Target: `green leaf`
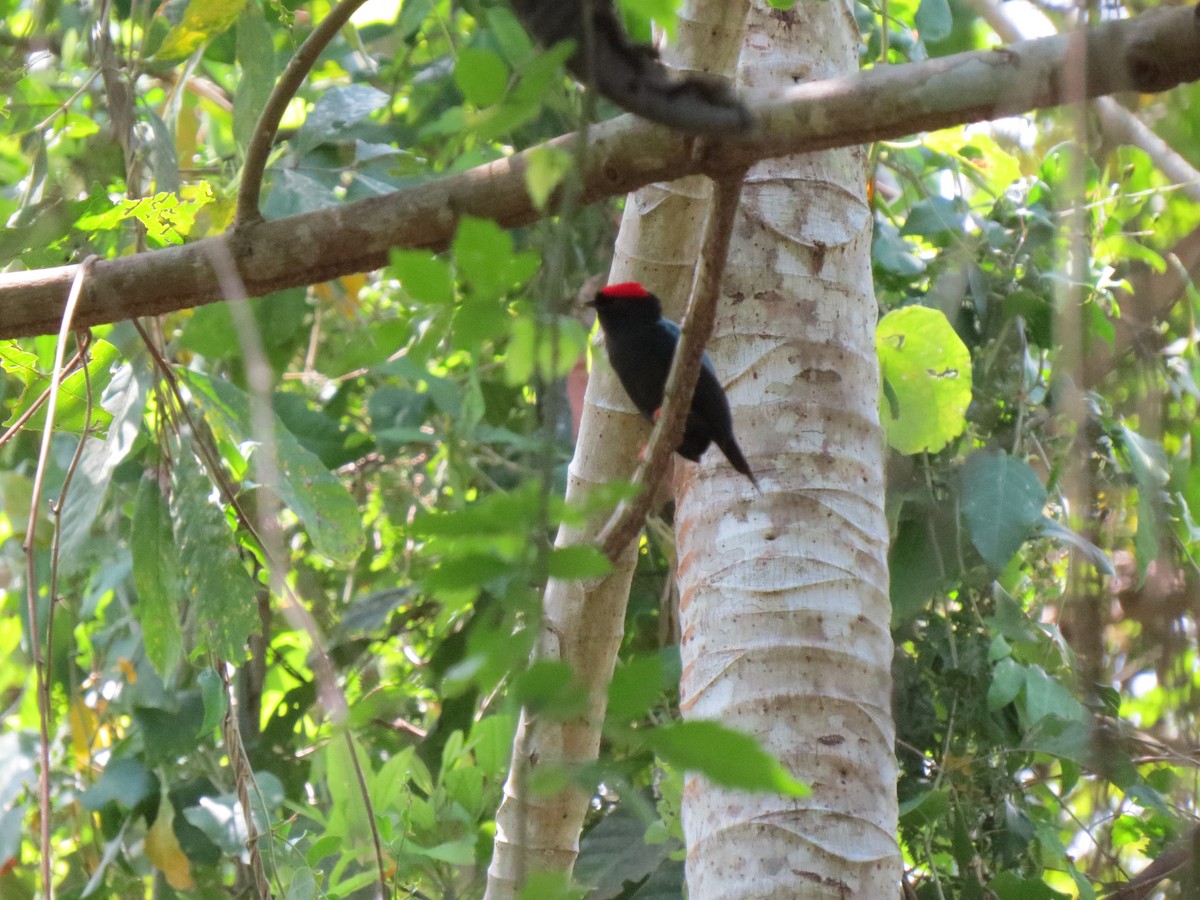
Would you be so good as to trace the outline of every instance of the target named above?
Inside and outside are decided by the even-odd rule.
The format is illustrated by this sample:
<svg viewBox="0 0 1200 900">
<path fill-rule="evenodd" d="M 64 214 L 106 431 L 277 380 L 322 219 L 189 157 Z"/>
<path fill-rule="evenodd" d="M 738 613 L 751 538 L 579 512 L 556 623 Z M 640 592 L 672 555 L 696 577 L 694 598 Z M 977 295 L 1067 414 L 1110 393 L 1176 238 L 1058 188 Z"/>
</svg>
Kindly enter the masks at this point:
<svg viewBox="0 0 1200 900">
<path fill-rule="evenodd" d="M 902 279 L 910 279 L 925 272 L 926 264 L 916 255 L 916 248 L 901 236 L 898 229 L 891 222 L 877 222 L 875 226 L 872 247 L 872 262 L 887 273 Z"/>
<path fill-rule="evenodd" d="M 1159 535 L 1164 525 L 1160 512 L 1163 494 L 1170 477 L 1167 455 L 1161 444 L 1143 436 L 1125 426 L 1121 426 L 1118 430 L 1129 466 L 1138 485 L 1137 522 L 1135 545 L 1140 577 L 1144 576 L 1150 564 L 1160 557 Z"/>
<path fill-rule="evenodd" d="M 405 844 L 405 850 L 438 861 L 463 866 L 473 863 L 475 859 L 475 838 L 471 838 L 440 844 L 433 847 L 423 848 L 410 843 Z"/>
<path fill-rule="evenodd" d="M 1025 683 L 1025 667 L 1010 658 L 1001 660 L 994 668 L 991 682 L 988 689 L 987 698 L 989 710 L 995 711 L 1009 704 L 1017 697 Z"/>
<path fill-rule="evenodd" d="M 950 35 L 953 24 L 953 18 L 948 0 L 921 0 L 914 18 L 914 23 L 923 41 L 927 43 L 942 41 Z"/>
<path fill-rule="evenodd" d="M 448 304 L 454 300 L 454 284 L 453 273 L 447 264 L 426 250 L 393 250 L 390 255 L 390 266 L 405 292 L 414 299 L 424 303 L 437 304 Z"/>
<path fill-rule="evenodd" d="M 1059 540 L 1072 545 L 1082 552 L 1101 573 L 1111 577 L 1115 571 L 1111 561 L 1104 551 L 1078 533 L 1059 522 L 1043 515 L 1039 525 L 1039 531 L 1043 536 Z"/>
<path fill-rule="evenodd" d="M 628 30 L 635 41 L 646 42 L 649 38 L 651 22 L 661 28 L 669 40 L 675 40 L 679 3 L 675 0 L 618 0 L 618 5 L 624 17 Z"/>
<path fill-rule="evenodd" d="M 1024 461 L 1011 458 L 1001 451 L 977 451 L 968 458 L 961 473 L 963 514 L 968 526 L 973 544 L 987 563 L 996 569 L 1002 569 L 1042 519 L 1046 496 L 1045 490 L 1034 472 Z"/>
<path fill-rule="evenodd" d="M 515 727 L 515 722 L 513 716 L 501 713 L 484 716 L 472 725 L 468 747 L 472 750 L 476 764 L 486 777 L 492 779 L 502 779 L 508 769 Z"/>
<path fill-rule="evenodd" d="M 574 47 L 571 41 L 562 42 L 535 56 L 522 66 L 520 73 L 520 78 L 509 99 L 509 103 L 515 106 L 524 104 L 536 111 L 547 95 L 562 82 L 564 63 L 573 54 Z"/>
<path fill-rule="evenodd" d="M 935 243 L 943 243 L 952 236 L 960 234 L 964 231 L 967 219 L 967 210 L 964 202 L 959 198 L 949 198 L 935 195 L 913 205 L 911 210 L 900 233 L 904 236 L 915 235 L 923 237 Z M 945 0 L 935 0 L 935 2 L 945 2 Z"/>
<path fill-rule="evenodd" d="M 883 378 L 895 402 L 883 405 L 881 416 L 890 445 L 901 453 L 938 452 L 963 431 L 966 423 L 965 414 L 971 399 L 972 367 L 969 352 L 941 312 L 921 306 L 910 306 L 888 313 L 878 324 L 875 341 Z"/>
<path fill-rule="evenodd" d="M 576 880 L 592 888 L 591 896 L 597 898 L 627 896 L 622 889 L 626 883 L 638 883 L 650 876 L 678 846 L 675 842 L 650 844 L 645 841 L 646 824 L 629 807 L 622 805 L 602 818 L 581 840 L 579 858 L 573 873 Z"/>
<path fill-rule="evenodd" d="M 509 77 L 509 69 L 502 59 L 491 51 L 465 47 L 460 53 L 455 65 L 455 81 L 465 99 L 477 107 L 485 107 L 496 103 L 504 97 Z"/>
<path fill-rule="evenodd" d="M 277 490 L 286 507 L 301 520 L 316 552 L 338 562 L 349 563 L 358 556 L 365 542 L 358 505 L 343 484 L 323 465 L 318 457 L 303 447 L 272 411 L 270 418 L 274 431 L 277 483 L 269 487 Z M 181 379 L 192 388 L 194 398 L 217 438 L 234 445 L 247 445 L 255 453 L 261 449 L 251 426 L 249 397 L 229 382 L 190 370 L 180 372 Z"/>
<path fill-rule="evenodd" d="M 347 136 L 366 118 L 389 103 L 389 95 L 367 84 L 358 83 L 330 88 L 322 93 L 293 140 L 293 151 L 299 155 L 307 153 L 321 144 L 340 140 Z"/>
<path fill-rule="evenodd" d="M 1084 707 L 1072 694 L 1070 689 L 1037 665 L 1025 666 L 1025 696 L 1024 707 L 1028 723 L 1033 726 L 1048 716 L 1054 716 L 1065 721 L 1086 722 L 1086 713 Z"/>
<path fill-rule="evenodd" d="M 946 814 L 950 804 L 950 798 L 947 791 L 935 789 L 923 792 L 901 803 L 899 808 L 900 820 L 903 824 L 917 823 L 929 825 L 938 822 Z"/>
<path fill-rule="evenodd" d="M 510 322 L 510 337 L 504 357 L 506 382 L 512 386 L 530 384 L 536 373 L 539 380 L 546 382 L 565 376 L 585 353 L 587 337 L 582 325 L 572 317 L 562 316 L 558 318 L 556 331 L 537 323 L 532 317 L 524 316 Z"/>
<path fill-rule="evenodd" d="M 1054 890 L 1040 880 L 1024 878 L 1013 872 L 1007 871 L 999 874 L 989 882 L 988 887 L 1001 900 L 1069 900 L 1069 895 Z"/>
<path fill-rule="evenodd" d="M 1027 731 L 1021 743 L 1021 749 L 1050 755 L 1081 764 L 1094 764 L 1095 760 L 1091 730 L 1087 722 L 1076 719 L 1065 719 L 1057 715 L 1052 714 L 1043 717 Z M 1104 762 L 1109 770 L 1108 775 L 1112 777 L 1114 768 L 1120 763 L 1120 759 L 1109 759 Z"/>
<path fill-rule="evenodd" d="M 596 547 L 583 544 L 553 548 L 548 563 L 550 577 L 562 580 L 576 580 L 601 576 L 605 575 L 612 571 L 611 561 Z"/>
<path fill-rule="evenodd" d="M 711 721 L 686 721 L 657 727 L 648 732 L 647 741 L 652 749 L 675 767 L 700 773 L 713 782 L 725 787 L 749 791 L 776 792 L 795 797 L 805 796 L 810 793 L 809 788 L 793 778 L 777 759 L 765 751 L 754 738 Z"/>
<path fill-rule="evenodd" d="M 246 0 L 189 0 L 180 22 L 172 27 L 153 57 L 161 61 L 178 60 L 190 55 L 213 38 L 232 27 L 246 4 Z"/>
<path fill-rule="evenodd" d="M 524 174 L 526 187 L 535 206 L 540 210 L 544 209 L 553 193 L 573 169 L 574 161 L 572 155 L 562 148 L 546 145 L 542 145 L 529 150 L 526 155 L 528 163 Z"/>
<path fill-rule="evenodd" d="M 490 35 L 496 40 L 505 59 L 512 65 L 520 65 L 531 59 L 534 54 L 533 44 L 524 28 L 520 24 L 513 12 L 505 5 L 486 7 L 483 11 Z"/>
<path fill-rule="evenodd" d="M 220 726 L 225 716 L 228 706 L 228 699 L 220 675 L 212 669 L 205 669 L 198 675 L 197 682 L 200 688 L 204 714 L 203 720 L 197 732 L 198 736 L 202 736 Z"/>
<path fill-rule="evenodd" d="M 619 726 L 626 726 L 642 718 L 663 696 L 668 687 L 667 668 L 660 654 L 639 656 L 617 667 L 609 686 L 606 723 Z"/>
<path fill-rule="evenodd" d="M 482 586 L 494 580 L 510 575 L 514 570 L 514 566 L 508 562 L 495 556 L 480 554 L 470 554 L 445 560 L 437 568 L 423 576 L 422 581 L 426 589 L 434 593 Z"/>
<path fill-rule="evenodd" d="M 112 379 L 112 369 L 121 359 L 121 354 L 113 345 L 101 339 L 92 341 L 86 376 L 83 370 L 76 371 L 63 380 L 59 386 L 54 429 L 59 432 L 81 433 L 88 422 L 89 386 L 91 410 L 90 425 L 94 431 L 105 431 L 111 420 L 111 414 L 101 406 L 102 395 Z M 5 426 L 10 426 L 30 409 L 51 383 L 51 372 L 41 368 L 36 356 L 21 349 L 13 342 L 4 342 L 0 347 L 0 367 L 20 380 L 25 387 L 20 399 L 13 407 Z M 40 431 L 45 428 L 48 403 L 44 402 L 23 424 L 25 430 Z"/>
<path fill-rule="evenodd" d="M 532 715 L 550 718 L 559 721 L 568 721 L 585 714 L 588 703 L 587 693 L 570 666 L 562 661 L 541 660 L 534 663 L 515 680 L 514 687 L 514 696 Z"/>
<path fill-rule="evenodd" d="M 140 366 L 136 373 L 131 365 L 125 365 L 117 371 L 103 400 L 111 419 L 108 433 L 104 440 L 89 439 L 83 449 L 78 467 L 62 508 L 60 555 L 61 572 L 71 574 L 81 571 L 89 564 L 90 555 L 84 551 L 92 538 L 92 529 L 110 487 L 115 470 L 132 452 L 140 435 L 147 394 L 153 377 L 146 368 Z"/>
<path fill-rule="evenodd" d="M 588 894 L 587 889 L 571 886 L 569 877 L 565 873 L 557 872 L 533 871 L 526 879 L 524 884 L 516 896 L 516 900 L 583 900 Z"/>
<path fill-rule="evenodd" d="M 489 300 L 499 297 L 508 286 L 507 272 L 514 250 L 512 236 L 493 221 L 466 216 L 460 221 L 453 243 L 454 257 L 459 276 L 473 287 L 476 297 Z"/>
<path fill-rule="evenodd" d="M 174 703 L 170 708 L 146 706 L 134 707 L 132 715 L 142 733 L 146 764 L 152 766 L 173 761 L 196 750 L 198 737 L 205 719 L 203 703 L 198 690 L 181 691 L 173 697 Z"/>
<path fill-rule="evenodd" d="M 276 78 L 274 49 L 271 32 L 259 4 L 246 5 L 237 23 L 236 40 L 236 57 L 240 71 L 233 100 L 233 134 L 239 146 L 245 148 L 248 144 L 263 108 L 273 88 Z"/>
<path fill-rule="evenodd" d="M 135 500 L 130 539 L 133 581 L 138 596 L 133 612 L 141 626 L 146 655 L 164 681 L 169 679 L 182 657 L 183 648 L 181 604 L 183 597 L 179 574 L 180 563 L 167 504 L 164 500 L 156 480 L 148 477 L 141 480 Z"/>
<path fill-rule="evenodd" d="M 80 795 L 80 802 L 84 808 L 97 813 L 110 804 L 114 804 L 120 809 L 131 810 L 158 792 L 158 780 L 141 761 L 131 758 L 118 758 L 110 761 L 94 784 Z"/>
<path fill-rule="evenodd" d="M 412 523 L 412 533 L 419 536 L 435 536 L 464 537 L 468 536 L 499 537 L 515 531 L 525 532 L 538 517 L 541 502 L 532 484 L 514 491 L 492 493 L 472 505 L 448 512 L 417 512 Z"/>
<path fill-rule="evenodd" d="M 177 446 L 172 474 L 171 518 L 182 567 L 184 591 L 203 638 L 202 647 L 226 660 L 239 662 L 246 658 L 245 643 L 249 635 L 260 628 L 256 598 L 259 587 L 251 578 L 234 548 L 234 538 L 222 509 L 209 500 L 213 487 L 188 448 Z"/>
<path fill-rule="evenodd" d="M 328 830 L 333 833 L 341 833 L 351 840 L 366 842 L 370 840 L 371 826 L 362 798 L 362 790 L 356 773 L 360 770 L 369 789 L 373 785 L 375 778 L 370 755 L 349 732 L 341 731 L 334 734 L 325 746 L 323 755 L 325 780 L 330 797 L 331 813 Z"/>
</svg>

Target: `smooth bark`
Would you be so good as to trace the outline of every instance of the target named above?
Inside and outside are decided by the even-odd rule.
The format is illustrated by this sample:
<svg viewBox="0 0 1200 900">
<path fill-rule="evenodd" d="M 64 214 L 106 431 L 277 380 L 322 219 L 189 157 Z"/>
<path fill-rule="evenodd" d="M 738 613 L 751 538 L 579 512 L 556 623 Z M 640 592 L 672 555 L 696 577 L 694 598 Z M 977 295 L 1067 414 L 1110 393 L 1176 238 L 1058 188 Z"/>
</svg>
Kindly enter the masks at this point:
<svg viewBox="0 0 1200 900">
<path fill-rule="evenodd" d="M 495 848 L 488 875 L 487 900 L 508 900 L 532 871 L 571 873 L 578 850 L 580 833 L 590 794 L 575 784 L 552 796 L 535 796 L 527 786 L 536 767 L 554 765 L 570 770 L 596 761 L 611 678 L 624 628 L 624 617 L 637 554 L 637 543 L 632 541 L 614 562 L 614 571 L 598 585 L 552 580 L 545 590 L 542 634 L 536 651 L 538 658 L 567 661 L 589 694 L 587 715 L 570 722 L 547 721 L 523 709 L 514 743 L 513 759 L 497 818 Z M 663 186 L 651 186 L 628 199 L 608 282 L 641 281 L 679 310 L 689 294 L 707 213 L 710 183 L 702 177 Z M 593 487 L 615 479 L 628 480 L 649 430 L 608 367 L 601 344 L 595 345 L 593 357 L 597 362 L 587 387 L 575 454 L 570 466 L 567 499 L 574 502 Z M 741 42 L 745 5 L 724 0 L 692 0 L 680 11 L 679 39 L 665 60 L 685 71 L 702 69 L 723 74 L 732 72 Z M 560 529 L 555 545 L 563 546 L 591 539 L 605 522 L 597 521 L 594 530 Z M 682 202 L 671 203 L 669 198 L 682 192 Z"/>
<path fill-rule="evenodd" d="M 725 379 L 738 434 L 763 491 L 756 496 L 737 473 L 710 457 L 699 467 L 677 467 L 677 530 L 682 662 L 681 707 L 687 719 L 716 720 L 752 735 L 813 791 L 803 798 L 725 790 L 692 773 L 685 775 L 683 808 L 689 895 L 695 899 L 898 897 L 900 876 L 890 666 L 892 654 L 887 569 L 888 530 L 884 512 L 884 445 L 877 409 L 879 382 L 874 340 L 876 309 L 869 257 L 873 217 L 866 196 L 866 153 L 861 147 L 769 160 L 749 172 L 727 269 L 712 358 Z M 752 11 L 738 78 L 763 89 L 798 74 L 830 80 L 857 66 L 858 32 L 848 0 L 800 3 L 786 20 L 763 2 Z"/>
</svg>

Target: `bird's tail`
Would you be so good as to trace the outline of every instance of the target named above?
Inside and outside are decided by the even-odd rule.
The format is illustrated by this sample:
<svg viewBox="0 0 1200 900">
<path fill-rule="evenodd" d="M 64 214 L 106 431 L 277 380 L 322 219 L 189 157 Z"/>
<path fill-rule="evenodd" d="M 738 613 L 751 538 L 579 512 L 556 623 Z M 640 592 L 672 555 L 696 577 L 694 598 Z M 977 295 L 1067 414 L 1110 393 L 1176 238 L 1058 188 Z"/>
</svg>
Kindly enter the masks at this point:
<svg viewBox="0 0 1200 900">
<path fill-rule="evenodd" d="M 761 493 L 761 489 L 742 451 L 734 439 L 731 436 L 728 440 L 716 442 L 727 459 L 734 468 L 749 479 L 756 490 Z"/>
</svg>

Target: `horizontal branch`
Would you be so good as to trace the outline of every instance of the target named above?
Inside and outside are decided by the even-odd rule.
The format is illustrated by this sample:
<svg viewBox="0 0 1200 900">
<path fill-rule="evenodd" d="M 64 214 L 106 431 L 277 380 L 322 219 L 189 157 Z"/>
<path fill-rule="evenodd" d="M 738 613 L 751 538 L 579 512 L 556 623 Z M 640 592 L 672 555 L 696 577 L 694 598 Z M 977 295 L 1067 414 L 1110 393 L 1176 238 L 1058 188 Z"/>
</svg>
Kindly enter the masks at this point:
<svg viewBox="0 0 1200 900">
<path fill-rule="evenodd" d="M 1066 94 L 1069 84 L 1089 98 L 1122 91 L 1155 92 L 1200 78 L 1200 30 L 1194 8 L 1162 8 L 1078 34 L 1062 35 L 900 66 L 881 66 L 852 76 L 802 84 L 777 96 L 745 98 L 756 125 L 742 139 L 698 140 L 626 115 L 592 127 L 582 174 L 581 201 L 593 202 L 653 183 L 694 174 L 721 176 L 766 158 L 901 137 L 921 131 L 966 124 L 1085 98 Z M 542 216 L 529 198 L 524 181 L 527 151 L 465 172 L 387 195 L 250 226 L 188 244 L 94 264 L 74 322 L 81 327 L 145 315 L 155 315 L 222 300 L 217 260 L 233 259 L 249 296 L 310 284 L 381 267 L 391 247 L 446 247 L 462 214 L 492 219 L 507 228 L 527 224 Z M 0 275 L 0 338 L 56 332 L 76 265 Z M 1066 77 L 1070 45 L 1081 37 L 1086 39 L 1085 77 Z M 548 143 L 569 150 L 576 136 L 567 134 Z"/>
</svg>

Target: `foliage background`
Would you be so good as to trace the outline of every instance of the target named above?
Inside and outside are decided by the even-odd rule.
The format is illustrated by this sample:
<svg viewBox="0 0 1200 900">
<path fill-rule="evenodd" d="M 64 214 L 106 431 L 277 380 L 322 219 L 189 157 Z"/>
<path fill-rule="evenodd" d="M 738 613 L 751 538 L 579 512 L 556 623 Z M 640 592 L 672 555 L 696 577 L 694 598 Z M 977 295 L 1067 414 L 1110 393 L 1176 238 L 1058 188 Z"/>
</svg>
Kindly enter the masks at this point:
<svg viewBox="0 0 1200 900">
<path fill-rule="evenodd" d="M 593 553 L 550 550 L 556 522 L 610 510 L 621 488 L 584 510 L 559 503 L 573 433 L 568 387 L 589 351 L 570 298 L 588 275 L 605 270 L 619 203 L 568 210 L 518 233 L 466 219 L 448 253 L 398 251 L 384 271 L 251 301 L 93 329 L 86 365 L 63 382 L 37 515 L 30 516 L 55 338 L 0 342 L 0 399 L 7 419 L 0 476 L 0 896 L 33 898 L 39 890 L 39 685 L 29 621 L 37 620 L 48 709 L 51 853 L 58 896 L 254 896 L 261 871 L 281 897 L 368 897 L 382 875 L 398 896 L 478 896 L 518 705 L 569 718 L 580 706 L 568 672 L 527 664 L 544 578 L 591 576 L 601 564 Z M 1196 631 L 1195 296 L 1185 251 L 1200 221 L 1196 205 L 1140 148 L 1113 145 L 1068 110 L 874 147 L 875 276 L 884 319 L 878 336 L 889 437 L 896 692 L 906 884 L 917 897 L 1090 897 L 1191 832 L 1196 796 Z M 151 249 L 219 232 L 230 224 L 242 152 L 272 83 L 327 4 L 227 3 L 77 5 L 0 0 L 0 260 L 10 271 Z M 502 3 L 369 3 L 326 52 L 290 110 L 272 160 L 263 212 L 274 218 L 393 190 L 492 160 L 580 126 L 585 113 L 556 52 L 538 53 Z M 646 530 L 600 761 L 591 770 L 551 773 L 596 793 L 575 879 L 599 897 L 680 896 L 679 767 L 694 766 L 727 783 L 743 776 L 748 749 L 732 735 L 678 731 L 669 513 Z M 902 63 L 994 43 L 975 8 L 928 0 L 857 6 L 864 64 Z M 1196 165 L 1198 89 L 1188 85 L 1135 109 Z M 571 176 L 570 156 L 543 153 L 529 178 L 535 197 Z M 662 3 L 630 10 L 635 34 L 674 14 Z M 23 540 L 33 537 L 33 605 Z M 251 808 L 258 860 L 245 849 Z"/>
</svg>

